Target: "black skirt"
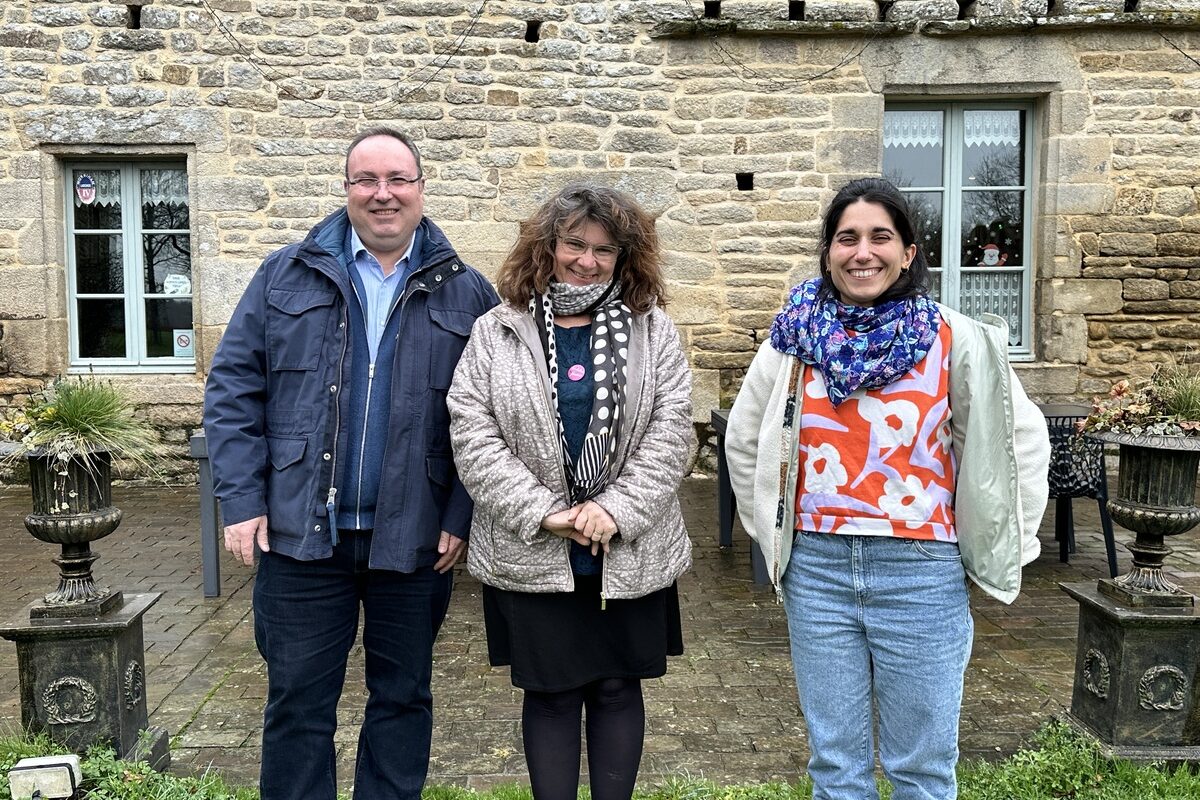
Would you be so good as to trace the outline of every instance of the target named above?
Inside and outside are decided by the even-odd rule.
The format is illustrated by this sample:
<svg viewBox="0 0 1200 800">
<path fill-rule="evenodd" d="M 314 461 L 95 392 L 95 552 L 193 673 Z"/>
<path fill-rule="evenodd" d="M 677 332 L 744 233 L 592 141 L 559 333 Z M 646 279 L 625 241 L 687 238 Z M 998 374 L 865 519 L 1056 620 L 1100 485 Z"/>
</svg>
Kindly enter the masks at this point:
<svg viewBox="0 0 1200 800">
<path fill-rule="evenodd" d="M 489 659 L 492 666 L 510 666 L 513 685 L 524 690 L 547 692 L 567 691 L 604 678 L 648 679 L 665 675 L 667 655 L 682 655 L 683 649 L 678 592 L 675 584 L 637 599 L 609 600 L 602 611 L 600 597 L 600 576 L 575 576 L 574 592 L 532 593 L 505 591 L 484 584 L 482 594 Z"/>
</svg>

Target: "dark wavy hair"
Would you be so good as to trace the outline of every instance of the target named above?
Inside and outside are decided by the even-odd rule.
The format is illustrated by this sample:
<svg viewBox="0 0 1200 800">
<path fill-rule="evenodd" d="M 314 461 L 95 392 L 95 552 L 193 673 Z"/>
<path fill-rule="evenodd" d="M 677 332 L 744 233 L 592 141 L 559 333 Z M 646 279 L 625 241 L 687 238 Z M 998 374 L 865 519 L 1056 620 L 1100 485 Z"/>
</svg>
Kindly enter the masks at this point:
<svg viewBox="0 0 1200 800">
<path fill-rule="evenodd" d="M 847 207 L 859 201 L 880 205 L 888 214 L 900 237 L 905 248 L 916 244 L 916 253 L 907 270 L 902 272 L 897 279 L 874 303 L 880 304 L 892 300 L 910 298 L 928 294 L 932 285 L 932 278 L 924 251 L 917 240 L 916 231 L 908 205 L 902 193 L 890 182 L 882 178 L 862 178 L 850 182 L 837 192 L 823 218 L 820 236 L 820 272 L 823 279 L 821 293 L 827 297 L 838 293 L 832 281 L 828 262 L 831 245 L 842 217 Z"/>
<path fill-rule="evenodd" d="M 543 204 L 534 215 L 521 224 L 518 238 L 499 271 L 496 282 L 497 291 L 505 301 L 519 308 L 525 308 L 533 294 L 546 292 L 553 274 L 555 249 L 558 238 L 590 222 L 600 225 L 621 249 L 613 274 L 621 281 L 622 300 L 636 313 L 646 313 L 655 306 L 666 307 L 666 294 L 654 221 L 630 196 L 611 188 L 581 183 L 573 183 L 566 186 Z"/>
</svg>

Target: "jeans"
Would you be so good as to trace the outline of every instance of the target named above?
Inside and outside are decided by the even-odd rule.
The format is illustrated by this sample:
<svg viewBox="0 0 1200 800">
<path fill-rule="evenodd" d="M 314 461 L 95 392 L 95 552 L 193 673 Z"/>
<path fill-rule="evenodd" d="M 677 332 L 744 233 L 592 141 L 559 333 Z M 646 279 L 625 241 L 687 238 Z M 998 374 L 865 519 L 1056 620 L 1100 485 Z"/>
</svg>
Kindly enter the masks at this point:
<svg viewBox="0 0 1200 800">
<path fill-rule="evenodd" d="M 814 800 L 875 800 L 872 700 L 879 710 L 879 759 L 894 788 L 893 800 L 953 800 L 957 795 L 955 768 L 958 757 L 958 727 L 964 675 L 974 635 L 964 571 L 957 544 L 879 536 L 855 536 L 797 533 L 791 559 L 782 581 L 796 679 L 811 750 L 809 774 L 814 783 Z"/>
<path fill-rule="evenodd" d="M 438 574 L 429 566 L 410 574 L 368 569 L 371 531 L 347 531 L 328 559 L 300 561 L 271 552 L 261 554 L 253 595 L 256 643 L 268 667 L 268 693 L 264 717 L 260 787 L 262 800 L 334 800 L 336 793 L 334 734 L 337 726 L 336 711 L 344 680 L 348 655 L 357 635 L 360 603 L 365 617 L 363 640 L 368 698 L 358 741 L 355 796 L 372 800 L 418 800 L 427 774 L 432 728 L 432 647 L 450 601 L 452 573 Z"/>
</svg>

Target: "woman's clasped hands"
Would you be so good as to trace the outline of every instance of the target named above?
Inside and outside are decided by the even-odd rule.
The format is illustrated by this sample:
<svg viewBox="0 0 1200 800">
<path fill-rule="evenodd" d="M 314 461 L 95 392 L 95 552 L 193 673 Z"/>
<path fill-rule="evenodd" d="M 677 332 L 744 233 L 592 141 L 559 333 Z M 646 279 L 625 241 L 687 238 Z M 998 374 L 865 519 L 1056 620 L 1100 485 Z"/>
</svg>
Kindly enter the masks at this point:
<svg viewBox="0 0 1200 800">
<path fill-rule="evenodd" d="M 618 532 L 617 526 L 611 515 L 602 507 L 590 500 L 567 509 L 547 515 L 541 523 L 542 528 L 563 538 L 570 539 L 585 547 L 590 546 L 592 555 L 596 555 L 602 548 L 605 553 L 609 552 L 610 541 Z"/>
</svg>

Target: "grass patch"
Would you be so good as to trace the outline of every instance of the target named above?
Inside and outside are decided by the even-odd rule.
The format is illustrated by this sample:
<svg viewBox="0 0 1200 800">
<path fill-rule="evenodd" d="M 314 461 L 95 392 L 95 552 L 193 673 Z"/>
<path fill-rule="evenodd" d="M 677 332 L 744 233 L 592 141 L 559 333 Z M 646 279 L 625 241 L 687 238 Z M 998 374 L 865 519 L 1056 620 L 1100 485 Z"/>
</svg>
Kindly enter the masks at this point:
<svg viewBox="0 0 1200 800">
<path fill-rule="evenodd" d="M 1200 797 L 1200 774 L 1185 767 L 1169 770 L 1104 758 L 1094 744 L 1061 723 L 1050 723 L 1037 734 L 1031 747 L 997 763 L 974 761 L 960 765 L 960 800 L 1195 800 Z M 156 773 L 143 763 L 133 764 L 118 760 L 110 748 L 92 748 L 83 759 L 85 800 L 258 800 L 255 789 L 230 787 L 216 774 L 188 777 Z M 795 784 L 767 783 L 721 786 L 699 778 L 680 776 L 635 791 L 634 800 L 810 800 L 813 792 L 807 778 Z M 62 748 L 45 737 L 14 736 L 0 739 L 0 800 L 11 800 L 6 779 L 8 770 L 23 757 L 64 753 Z M 484 792 L 446 785 L 427 786 L 422 800 L 533 800 L 528 786 L 503 785 Z M 881 800 L 891 798 L 890 788 L 881 780 Z M 586 787 L 580 793 L 580 800 L 591 800 Z"/>
</svg>

